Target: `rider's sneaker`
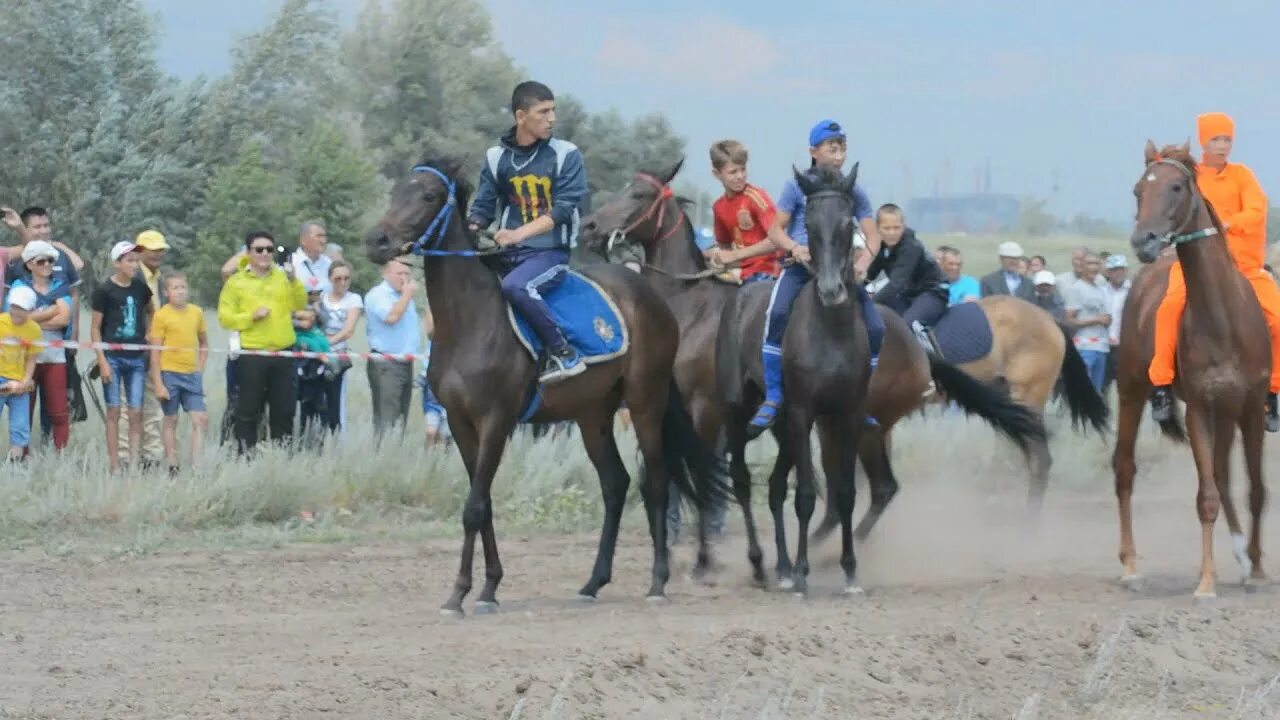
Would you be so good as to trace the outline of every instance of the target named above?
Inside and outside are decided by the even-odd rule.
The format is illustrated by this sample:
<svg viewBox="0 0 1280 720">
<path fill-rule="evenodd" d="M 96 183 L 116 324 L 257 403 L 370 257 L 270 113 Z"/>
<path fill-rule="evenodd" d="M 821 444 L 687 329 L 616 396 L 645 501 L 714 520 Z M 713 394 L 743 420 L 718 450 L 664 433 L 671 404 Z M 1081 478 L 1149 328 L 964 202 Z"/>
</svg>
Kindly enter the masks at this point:
<svg viewBox="0 0 1280 720">
<path fill-rule="evenodd" d="M 1174 400 L 1172 386 L 1165 385 L 1153 388 L 1150 397 L 1150 402 L 1153 420 L 1158 423 L 1166 422 L 1172 419 Z"/>
<path fill-rule="evenodd" d="M 1278 406 L 1277 397 L 1277 393 L 1268 393 L 1266 404 L 1266 431 L 1273 433 L 1280 432 L 1280 406 Z"/>
<path fill-rule="evenodd" d="M 547 353 L 542 371 L 539 377 L 539 382 L 545 384 L 557 383 L 583 373 L 587 368 L 577 351 L 571 347 L 567 347 L 562 350 Z"/>
<path fill-rule="evenodd" d="M 753 439 L 759 436 L 774 425 L 779 407 L 777 403 L 770 401 L 766 401 L 761 404 L 756 413 L 748 424 L 747 433 L 749 439 Z"/>
</svg>

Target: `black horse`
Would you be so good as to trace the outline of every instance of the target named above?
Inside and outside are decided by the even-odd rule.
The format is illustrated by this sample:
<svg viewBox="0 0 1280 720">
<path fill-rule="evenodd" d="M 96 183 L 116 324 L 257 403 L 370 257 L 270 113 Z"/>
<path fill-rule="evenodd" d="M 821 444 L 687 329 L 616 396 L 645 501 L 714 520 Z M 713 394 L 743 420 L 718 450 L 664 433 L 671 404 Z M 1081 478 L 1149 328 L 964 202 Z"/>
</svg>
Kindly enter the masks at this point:
<svg viewBox="0 0 1280 720">
<path fill-rule="evenodd" d="M 536 367 L 510 326 L 497 275 L 476 257 L 484 254 L 467 231 L 459 209 L 466 208 L 470 186 L 458 178 L 459 162 L 427 159 L 393 185 L 387 211 L 365 238 L 368 257 L 379 264 L 407 254 L 422 254 L 427 292 L 436 325 L 429 373 L 430 386 L 449 415 L 450 426 L 472 483 L 463 513 L 464 539 L 459 574 L 442 612 L 461 615 L 463 600 L 472 587 L 472 567 L 476 535 L 482 538 L 487 580 L 477 600 L 476 612 L 496 611 L 496 590 L 503 573 L 495 538 L 490 489 L 510 432 L 518 424 L 535 386 Z M 699 441 L 671 374 L 678 343 L 678 325 L 666 303 L 642 278 L 623 268 L 600 264 L 582 271 L 610 295 L 632 338 L 626 354 L 595 365 L 579 377 L 541 389 L 541 405 L 529 422 L 577 421 L 587 453 L 599 475 L 606 514 L 594 570 L 578 596 L 592 600 L 611 577 L 614 550 L 630 478 L 620 457 L 613 434 L 614 416 L 623 401 L 629 409 L 645 466 L 642 491 L 654 552 L 650 598 L 663 598 L 669 573 L 665 518 L 671 480 L 701 512 L 730 490 L 717 480 L 714 454 Z M 697 559 L 701 568 L 711 561 L 705 538 Z"/>
</svg>

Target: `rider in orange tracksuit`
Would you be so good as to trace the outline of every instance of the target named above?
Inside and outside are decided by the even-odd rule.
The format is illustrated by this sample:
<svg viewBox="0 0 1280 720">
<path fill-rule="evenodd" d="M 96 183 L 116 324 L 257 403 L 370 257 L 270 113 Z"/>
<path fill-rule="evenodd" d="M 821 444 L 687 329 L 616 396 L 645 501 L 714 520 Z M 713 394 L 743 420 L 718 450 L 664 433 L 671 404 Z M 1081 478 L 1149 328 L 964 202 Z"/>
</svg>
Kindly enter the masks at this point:
<svg viewBox="0 0 1280 720">
<path fill-rule="evenodd" d="M 1234 122 L 1224 113 L 1206 113 L 1197 118 L 1199 142 L 1204 150 L 1197 171 L 1197 185 L 1204 198 L 1212 205 L 1224 228 L 1227 247 L 1238 268 L 1253 287 L 1263 310 L 1271 338 L 1272 368 L 1266 411 L 1267 431 L 1280 432 L 1280 418 L 1277 407 L 1277 393 L 1280 389 L 1280 289 L 1264 269 L 1267 199 L 1254 175 L 1245 165 L 1228 162 L 1234 136 Z M 1180 321 L 1186 302 L 1186 285 L 1180 265 L 1175 263 L 1171 269 L 1167 293 L 1157 311 L 1155 330 L 1155 352 L 1149 367 L 1149 378 L 1154 387 L 1151 399 L 1153 416 L 1158 420 L 1168 416 L 1172 408 L 1173 397 L 1171 388 L 1175 375 L 1175 359 Z"/>
</svg>

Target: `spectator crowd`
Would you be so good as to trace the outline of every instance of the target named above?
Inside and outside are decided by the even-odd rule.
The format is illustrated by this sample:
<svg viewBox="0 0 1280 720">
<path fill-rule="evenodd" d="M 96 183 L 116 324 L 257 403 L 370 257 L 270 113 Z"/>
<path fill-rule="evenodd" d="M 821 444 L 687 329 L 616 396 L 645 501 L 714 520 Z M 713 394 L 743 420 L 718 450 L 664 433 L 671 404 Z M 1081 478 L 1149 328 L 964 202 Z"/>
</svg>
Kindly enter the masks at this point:
<svg viewBox="0 0 1280 720">
<path fill-rule="evenodd" d="M 229 333 L 225 382 L 227 402 L 220 440 L 247 454 L 263 439 L 310 447 L 347 427 L 346 401 L 352 361 L 333 356 L 299 359 L 274 352 L 300 350 L 323 354 L 345 351 L 362 324 L 372 353 L 425 356 L 429 352 L 430 314 L 418 311 L 410 268 L 392 261 L 382 269 L 382 281 L 362 296 L 351 289 L 352 269 L 338 245 L 329 245 L 323 223 L 311 220 L 300 227 L 296 251 L 288 253 L 268 230 L 252 230 L 222 268 L 223 284 L 216 309 L 218 322 Z M 99 279 L 89 298 L 89 340 L 95 343 L 89 379 L 101 381 L 108 463 L 113 473 L 128 465 L 177 469 L 184 454 L 194 463 L 201 456 L 207 424 L 205 371 L 210 352 L 204 309 L 190 301 L 186 273 L 164 266 L 169 247 L 161 232 L 148 230 L 109 249 L 110 273 Z M 81 343 L 80 314 L 82 257 L 54 239 L 48 211 L 34 206 L 19 213 L 3 207 L 3 222 L 17 237 L 16 245 L 0 248 L 4 301 L 0 319 L 0 353 L 0 412 L 8 411 L 10 462 L 29 458 L 35 410 L 39 407 L 43 438 L 58 452 L 67 447 L 72 421 L 86 419 L 84 387 L 76 369 L 76 349 L 60 347 L 33 347 L 19 342 L 58 341 Z M 404 430 L 415 385 L 422 388 L 429 444 L 449 440 L 444 413 L 425 384 L 425 367 L 415 380 L 413 359 L 373 357 L 366 363 L 376 435 Z M 191 430 L 186 454 L 178 452 L 179 414 L 187 414 Z M 145 345 L 151 349 L 114 348 L 110 345 Z"/>
</svg>

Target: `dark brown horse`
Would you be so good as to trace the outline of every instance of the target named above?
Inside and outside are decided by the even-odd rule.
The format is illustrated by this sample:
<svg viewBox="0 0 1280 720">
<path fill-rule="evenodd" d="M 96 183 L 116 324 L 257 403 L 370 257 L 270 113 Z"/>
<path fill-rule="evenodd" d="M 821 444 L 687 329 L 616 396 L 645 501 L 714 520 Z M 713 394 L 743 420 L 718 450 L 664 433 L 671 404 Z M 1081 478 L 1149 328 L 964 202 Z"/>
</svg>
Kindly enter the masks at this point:
<svg viewBox="0 0 1280 720">
<path fill-rule="evenodd" d="M 1140 260 L 1149 264 L 1134 279 L 1123 314 L 1117 370 L 1117 387 L 1120 399 L 1118 431 L 1113 461 L 1121 530 L 1120 556 L 1126 584 L 1138 581 L 1131 514 L 1131 499 L 1136 471 L 1135 439 L 1151 387 L 1147 371 L 1153 354 L 1155 313 L 1166 291 L 1172 259 L 1158 258 L 1162 249 L 1172 244 L 1185 277 L 1187 298 L 1178 344 L 1175 391 L 1186 403 L 1186 431 L 1176 415 L 1160 426 L 1165 435 L 1180 442 L 1189 439 L 1198 477 L 1197 509 L 1202 529 L 1201 575 L 1194 597 L 1204 599 L 1216 596 L 1212 531 L 1221 504 L 1231 531 L 1236 558 L 1245 569 L 1249 586 L 1266 582 L 1261 563 L 1260 520 L 1266 500 L 1262 461 L 1265 416 L 1263 412 L 1270 374 L 1270 353 L 1264 315 L 1248 282 L 1235 267 L 1224 242 L 1221 223 L 1196 186 L 1196 165 L 1186 144 L 1158 150 L 1149 140 L 1144 153 L 1145 168 L 1135 187 L 1138 211 L 1131 244 Z M 1230 454 L 1237 426 L 1241 433 L 1250 488 L 1251 532 L 1247 546 L 1230 494 Z"/>
<path fill-rule="evenodd" d="M 482 536 L 487 579 L 477 601 L 477 613 L 496 610 L 496 589 L 503 575 L 494 528 L 490 488 L 506 444 L 532 394 L 537 370 L 510 326 L 497 275 L 483 263 L 458 211 L 467 206 L 469 186 L 457 177 L 459 162 L 428 159 L 397 181 L 391 191 L 389 209 L 365 238 L 368 255 L 377 264 L 408 254 L 423 254 L 426 288 L 436 325 L 428 382 L 449 416 L 450 425 L 472 484 L 463 512 L 464 538 L 459 575 L 442 612 L 461 615 L 463 599 L 471 589 L 475 537 Z M 669 483 L 674 481 L 701 511 L 728 488 L 715 486 L 714 455 L 698 441 L 671 373 L 678 344 L 678 324 L 663 299 L 640 277 L 622 268 L 599 264 L 583 272 L 610 295 L 630 333 L 631 345 L 624 355 L 590 367 L 583 375 L 541 390 L 541 405 L 530 422 L 572 420 L 578 423 L 586 450 L 598 473 L 606 511 L 596 564 L 579 597 L 592 598 L 611 578 L 613 554 L 630 479 L 616 448 L 613 432 L 614 417 L 622 401 L 628 406 L 645 466 L 642 492 L 655 554 L 650 598 L 662 598 L 669 573 L 665 520 Z M 710 560 L 704 537 L 698 564 L 704 567 Z"/>
<path fill-rule="evenodd" d="M 614 262 L 634 261 L 670 304 L 681 326 L 681 343 L 677 358 L 676 379 L 704 442 L 715 442 L 726 421 L 716 377 L 718 356 L 733 358 L 727 368 L 731 407 L 741 407 L 747 416 L 731 418 L 730 442 L 734 488 L 744 513 L 749 545 L 748 554 L 757 582 L 764 583 L 762 557 L 750 502 L 750 474 L 743 456 L 746 434 L 737 434 L 761 399 L 760 338 L 771 282 L 758 282 L 739 288 L 716 279 L 695 242 L 692 225 L 668 186 L 682 166 L 682 160 L 666 168 L 638 172 L 631 183 L 583 223 L 585 244 L 601 249 L 609 238 Z M 878 422 L 863 429 L 858 451 L 871 488 L 872 502 L 854 536 L 865 538 L 898 489 L 887 454 L 889 433 L 899 420 L 920 406 L 930 379 L 968 412 L 979 415 L 1019 444 L 1043 441 L 1043 429 L 1037 417 L 990 386 L 980 383 L 938 356 L 927 356 L 901 318 L 887 307 L 879 306 L 887 327 L 881 354 L 883 363 L 873 372 L 867 411 Z M 780 449 L 771 475 L 784 493 L 777 501 L 778 514 L 785 499 L 785 481 L 792 468 L 781 423 L 773 429 Z M 829 503 L 824 528 L 833 529 L 838 522 L 834 501 Z M 784 586 L 790 582 L 790 568 L 781 568 L 779 576 Z M 721 318 L 730 319 L 731 331 L 720 332 Z"/>
</svg>

